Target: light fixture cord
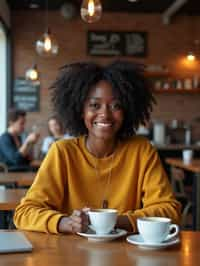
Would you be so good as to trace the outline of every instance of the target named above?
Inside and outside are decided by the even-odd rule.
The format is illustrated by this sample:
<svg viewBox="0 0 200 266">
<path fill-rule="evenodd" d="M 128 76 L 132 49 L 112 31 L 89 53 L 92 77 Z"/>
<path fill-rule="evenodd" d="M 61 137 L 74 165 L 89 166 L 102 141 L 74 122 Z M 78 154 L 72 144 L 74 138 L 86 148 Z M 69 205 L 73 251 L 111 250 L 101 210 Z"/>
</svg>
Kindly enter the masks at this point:
<svg viewBox="0 0 200 266">
<path fill-rule="evenodd" d="M 48 0 L 46 0 L 45 3 L 45 8 L 46 12 L 45 17 L 45 28 L 46 26 L 45 31 L 48 31 Z"/>
</svg>

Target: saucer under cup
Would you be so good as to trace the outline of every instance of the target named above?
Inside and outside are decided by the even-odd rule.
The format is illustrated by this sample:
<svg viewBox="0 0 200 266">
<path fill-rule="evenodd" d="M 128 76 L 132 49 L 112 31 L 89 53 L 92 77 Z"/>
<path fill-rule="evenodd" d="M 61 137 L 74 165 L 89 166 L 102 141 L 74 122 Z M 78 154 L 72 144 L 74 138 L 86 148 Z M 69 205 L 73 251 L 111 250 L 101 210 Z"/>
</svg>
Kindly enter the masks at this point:
<svg viewBox="0 0 200 266">
<path fill-rule="evenodd" d="M 145 243 L 161 243 L 165 241 L 168 241 L 172 239 L 178 235 L 179 231 L 179 227 L 175 224 L 171 224 L 171 220 L 170 218 L 160 217 L 143 217 L 137 219 L 137 224 L 138 230 Z"/>
<path fill-rule="evenodd" d="M 97 235 L 108 234 L 113 230 L 116 224 L 117 218 L 117 210 L 113 209 L 96 209 L 94 210 L 88 211 L 88 213 L 91 225 L 91 228 L 95 231 Z"/>
</svg>

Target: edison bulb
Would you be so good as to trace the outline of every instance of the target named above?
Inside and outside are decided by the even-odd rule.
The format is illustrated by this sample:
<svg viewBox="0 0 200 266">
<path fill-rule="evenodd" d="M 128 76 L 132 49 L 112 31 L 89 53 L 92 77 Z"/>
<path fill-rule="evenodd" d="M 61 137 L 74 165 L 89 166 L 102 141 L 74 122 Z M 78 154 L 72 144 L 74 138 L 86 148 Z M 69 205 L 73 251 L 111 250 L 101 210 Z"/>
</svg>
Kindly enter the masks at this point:
<svg viewBox="0 0 200 266">
<path fill-rule="evenodd" d="M 48 35 L 46 35 L 44 39 L 44 48 L 48 53 L 50 51 L 52 46 L 50 36 Z"/>
<path fill-rule="evenodd" d="M 54 37 L 51 35 L 49 29 L 48 31 L 44 33 L 40 39 L 36 41 L 36 50 L 38 54 L 42 56 L 46 56 L 57 55 L 58 53 L 58 48 L 59 50 L 58 44 Z"/>
<path fill-rule="evenodd" d="M 190 61 L 194 61 L 195 59 L 195 55 L 191 52 L 189 52 L 187 56 L 187 60 Z"/>
<path fill-rule="evenodd" d="M 37 68 L 35 65 L 34 67 L 27 70 L 25 76 L 27 80 L 29 80 L 34 81 L 38 79 L 39 74 L 38 73 Z"/>
<path fill-rule="evenodd" d="M 97 21 L 101 18 L 102 14 L 102 6 L 100 0 L 83 0 L 81 7 L 81 15 L 82 19 L 88 23 L 93 23 Z"/>
</svg>

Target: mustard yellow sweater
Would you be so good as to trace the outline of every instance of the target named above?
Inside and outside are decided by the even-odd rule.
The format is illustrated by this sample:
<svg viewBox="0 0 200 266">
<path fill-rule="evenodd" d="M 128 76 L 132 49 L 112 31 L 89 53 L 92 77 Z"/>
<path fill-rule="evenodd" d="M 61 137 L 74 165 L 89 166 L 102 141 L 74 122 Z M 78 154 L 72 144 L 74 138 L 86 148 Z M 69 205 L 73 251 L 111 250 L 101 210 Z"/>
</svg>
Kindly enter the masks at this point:
<svg viewBox="0 0 200 266">
<path fill-rule="evenodd" d="M 146 139 L 138 136 L 134 136 L 125 141 L 118 143 L 114 156 L 110 156 L 100 159 L 98 159 L 88 152 L 85 146 L 85 137 L 76 138 L 68 140 L 62 140 L 58 141 L 52 145 L 37 174 L 34 182 L 23 199 L 15 211 L 14 220 L 16 226 L 21 229 L 44 232 L 58 233 L 57 228 L 58 223 L 61 217 L 70 215 L 74 209 L 80 209 L 86 206 L 100 208 L 105 197 L 109 203 L 109 208 L 118 208 L 119 214 L 128 215 L 130 221 L 133 227 L 133 231 L 137 231 L 136 224 L 136 218 L 143 216 L 163 216 L 170 217 L 175 223 L 179 223 L 180 215 L 180 205 L 174 198 L 171 188 L 156 151 Z"/>
</svg>

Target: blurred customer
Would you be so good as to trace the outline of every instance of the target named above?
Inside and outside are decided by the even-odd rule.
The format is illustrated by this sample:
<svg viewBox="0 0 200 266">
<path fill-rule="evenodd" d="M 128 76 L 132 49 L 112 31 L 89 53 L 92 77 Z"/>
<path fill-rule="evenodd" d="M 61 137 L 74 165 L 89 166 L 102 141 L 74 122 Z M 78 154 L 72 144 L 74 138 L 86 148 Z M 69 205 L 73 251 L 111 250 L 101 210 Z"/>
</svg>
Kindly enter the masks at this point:
<svg viewBox="0 0 200 266">
<path fill-rule="evenodd" d="M 8 115 L 8 127 L 7 131 L 0 136 L 0 161 L 6 164 L 10 171 L 25 170 L 31 170 L 30 164 L 32 159 L 31 152 L 33 145 L 37 142 L 39 137 L 39 133 L 30 133 L 23 142 L 21 136 L 24 131 L 26 122 L 26 112 L 22 110 L 10 109 Z"/>
<path fill-rule="evenodd" d="M 56 141 L 57 140 L 62 139 L 66 139 L 71 138 L 73 137 L 68 134 L 64 133 L 64 132 L 62 124 L 59 119 L 55 116 L 51 116 L 48 120 L 48 128 L 49 136 L 45 137 L 42 144 L 41 151 L 43 157 L 46 155 L 52 143 Z"/>
</svg>

